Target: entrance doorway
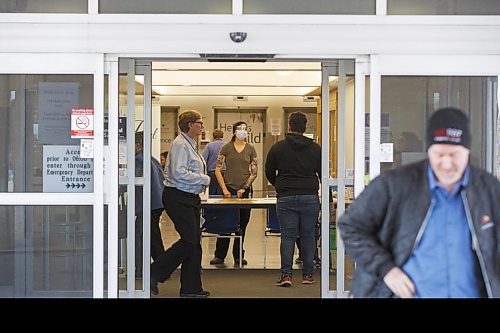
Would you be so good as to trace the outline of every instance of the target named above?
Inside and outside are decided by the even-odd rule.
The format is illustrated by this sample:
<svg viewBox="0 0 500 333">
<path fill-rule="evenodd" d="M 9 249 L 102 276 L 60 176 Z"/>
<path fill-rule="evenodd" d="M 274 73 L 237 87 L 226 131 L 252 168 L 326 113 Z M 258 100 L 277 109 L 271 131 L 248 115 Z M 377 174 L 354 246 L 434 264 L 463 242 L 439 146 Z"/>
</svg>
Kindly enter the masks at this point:
<svg viewBox="0 0 500 333">
<path fill-rule="evenodd" d="M 257 149 L 259 173 L 254 185 L 254 197 L 264 197 L 275 192 L 264 177 L 264 165 L 268 150 L 274 142 L 284 138 L 287 128 L 287 119 L 290 113 L 296 111 L 305 112 L 309 120 L 307 135 L 323 146 L 323 169 L 321 198 L 323 205 L 320 221 L 322 225 L 318 245 L 318 255 L 322 259 L 321 268 L 314 273 L 321 282 L 309 297 L 324 297 L 335 296 L 338 286 L 344 287 L 344 280 L 350 281 L 352 268 L 345 269 L 346 262 L 341 244 L 336 238 L 336 211 L 344 211 L 338 205 L 346 205 L 344 190 L 353 184 L 352 178 L 354 167 L 353 149 L 354 141 L 354 60 L 338 60 L 326 63 L 315 61 L 250 63 L 145 61 L 132 59 L 120 59 L 120 116 L 126 119 L 126 134 L 120 141 L 120 185 L 126 213 L 121 215 L 122 234 L 120 267 L 123 273 L 120 277 L 120 295 L 124 297 L 149 297 L 149 265 L 144 265 L 139 273 L 136 268 L 137 256 L 142 257 L 143 262 L 149 262 L 150 252 L 147 245 L 139 252 L 135 251 L 138 234 L 144 244 L 149 244 L 150 226 L 144 222 L 142 235 L 135 232 L 135 190 L 138 185 L 143 187 L 144 220 L 150 220 L 146 209 L 150 203 L 150 177 L 147 166 L 151 157 L 159 159 L 159 155 L 177 134 L 177 113 L 193 108 L 202 114 L 205 132 L 197 142 L 200 153 L 211 138 L 214 129 L 225 129 L 224 141 L 229 141 L 232 135 L 232 124 L 241 119 L 252 126 L 250 140 Z M 264 270 L 264 261 L 267 269 L 275 269 L 277 278 L 280 269 L 279 238 L 270 239 L 264 251 L 264 233 L 267 210 L 253 209 L 245 244 L 245 254 L 249 264 L 243 270 Z M 144 140 L 144 173 L 142 177 L 135 175 L 134 142 L 137 120 L 139 120 L 145 137 L 152 140 Z M 165 249 L 175 242 L 177 236 L 165 212 L 161 220 Z M 215 241 L 203 245 L 202 267 L 206 270 L 222 268 L 213 266 L 208 263 L 213 256 Z M 334 203 L 329 199 L 336 193 L 342 193 Z M 339 164 L 349 170 L 336 173 Z M 274 288 L 274 278 L 268 281 L 268 285 Z M 153 135 L 158 127 L 161 135 Z M 236 267 L 225 266 L 221 269 L 232 269 Z M 177 293 L 164 295 L 175 297 Z M 301 269 L 298 263 L 294 268 Z M 347 261 L 348 268 L 353 265 Z"/>
</svg>

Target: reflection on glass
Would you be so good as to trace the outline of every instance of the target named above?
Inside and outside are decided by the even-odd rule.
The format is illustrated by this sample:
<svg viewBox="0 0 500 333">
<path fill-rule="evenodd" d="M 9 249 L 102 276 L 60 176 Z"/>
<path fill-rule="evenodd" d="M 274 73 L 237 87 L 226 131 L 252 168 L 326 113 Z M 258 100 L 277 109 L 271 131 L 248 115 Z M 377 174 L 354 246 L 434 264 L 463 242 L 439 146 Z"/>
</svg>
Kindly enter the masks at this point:
<svg viewBox="0 0 500 333">
<path fill-rule="evenodd" d="M 315 0 L 303 1 L 275 0 L 271 1 L 265 0 L 247 0 L 243 2 L 243 14 L 316 14 L 320 15 L 333 14 L 356 15 L 375 15 L 375 0 L 352 0 L 348 1 L 342 0 Z"/>
<path fill-rule="evenodd" d="M 93 159 L 79 159 L 79 139 L 71 139 L 71 124 L 70 120 L 72 108 L 93 108 L 93 75 L 0 75 L 0 123 L 2 127 L 0 145 L 0 175 L 0 192 L 70 192 L 77 193 L 92 192 L 93 184 Z"/>
<path fill-rule="evenodd" d="M 0 297 L 92 297 L 93 247 L 93 211 L 91 206 L 0 206 L 0 223 L 2 230 L 0 238 Z"/>
<path fill-rule="evenodd" d="M 221 14 L 232 14 L 232 0 L 205 0 L 201 1 L 197 0 L 172 0 L 168 1 L 148 0 L 134 1 L 112 0 L 99 0 L 99 13 L 114 13 L 137 14 Z"/>
<path fill-rule="evenodd" d="M 0 13 L 88 13 L 88 0 L 2 0 L 0 3 Z"/>
<path fill-rule="evenodd" d="M 486 127 L 491 125 L 486 123 L 487 113 L 497 109 L 493 87 L 497 84 L 497 77 L 467 77 L 399 76 L 382 76 L 382 115 L 386 114 L 388 118 L 381 128 L 381 142 L 391 142 L 394 147 L 394 159 L 392 163 L 381 163 L 381 171 L 393 168 L 426 158 L 425 128 L 428 117 L 437 109 L 448 106 L 457 107 L 465 111 L 470 117 L 473 136 L 471 155 L 471 163 L 486 169 L 487 153 Z M 387 136 L 387 141 L 382 139 Z M 389 135 L 383 135 L 389 131 Z"/>
<path fill-rule="evenodd" d="M 500 1 L 496 0 L 438 0 L 387 0 L 387 11 L 389 15 L 471 15 L 500 15 Z"/>
</svg>

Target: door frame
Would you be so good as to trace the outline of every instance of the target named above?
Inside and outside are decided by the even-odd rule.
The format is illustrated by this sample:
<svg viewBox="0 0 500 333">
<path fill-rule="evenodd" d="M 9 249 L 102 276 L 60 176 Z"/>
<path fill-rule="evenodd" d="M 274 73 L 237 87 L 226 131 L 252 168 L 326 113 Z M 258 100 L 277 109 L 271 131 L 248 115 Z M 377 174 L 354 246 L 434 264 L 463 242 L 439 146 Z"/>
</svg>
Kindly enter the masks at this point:
<svg viewBox="0 0 500 333">
<path fill-rule="evenodd" d="M 111 166 L 110 173 L 117 176 L 111 178 L 110 186 L 109 207 L 108 216 L 109 220 L 108 265 L 108 297 L 149 297 L 149 268 L 144 268 L 144 292 L 138 291 L 133 292 L 131 281 L 127 282 L 127 292 L 118 291 L 118 236 L 118 196 L 118 153 L 117 149 L 111 149 L 109 158 Z M 298 58 L 294 60 L 317 62 L 324 64 L 334 61 L 350 60 L 354 61 L 355 93 L 355 137 L 354 182 L 355 195 L 359 194 L 364 187 L 364 146 L 365 78 L 369 73 L 368 63 L 370 59 L 366 56 L 360 56 L 340 57 L 336 56 L 328 59 Z M 329 147 L 331 140 L 328 126 L 329 122 L 329 112 L 322 112 L 322 118 L 321 133 L 329 133 L 321 137 L 322 155 L 322 168 L 321 211 L 322 221 L 329 221 L 329 188 L 337 183 L 338 179 L 329 178 Z M 109 144 L 114 147 L 118 147 L 118 79 L 119 73 L 117 56 L 111 56 L 106 59 L 106 68 L 109 75 Z M 337 256 L 337 263 L 341 263 L 342 267 L 337 270 L 337 288 L 340 292 L 330 290 L 329 279 L 329 260 L 322 260 L 321 267 L 322 276 L 321 289 L 321 298 L 346 297 L 349 292 L 345 290 L 344 271 L 344 263 L 345 253 L 344 246 L 340 237 L 338 237 Z M 329 223 L 322 223 L 321 230 L 321 258 L 329 258 Z M 322 75 L 322 95 L 329 93 L 328 75 Z M 154 59 L 140 60 L 131 57 L 129 61 L 139 64 L 151 64 Z M 147 127 L 151 132 L 151 109 L 149 109 L 149 126 L 147 125 L 145 116 L 145 138 L 149 137 L 146 131 Z M 321 110 L 329 110 L 328 99 L 322 98 Z M 150 228 L 144 222 L 144 239 L 149 239 Z M 175 61 L 193 62 L 193 58 L 175 58 Z M 144 161 L 145 165 L 151 162 L 145 160 L 151 147 L 144 147 L 145 156 Z M 148 193 L 146 186 L 148 182 L 145 173 L 144 193 Z M 149 257 L 149 248 L 143 254 L 143 260 Z M 339 205 L 345 207 L 345 201 L 343 195 Z M 149 198 L 144 197 L 144 204 L 149 203 Z M 134 211 L 129 206 L 127 215 Z M 173 59 L 166 57 L 160 59 L 168 61 Z M 341 214 L 344 208 L 340 208 L 337 214 Z M 340 65 L 342 71 L 345 77 L 345 69 Z M 345 113 L 345 98 L 342 107 Z M 277 59 L 287 61 L 292 58 Z M 341 184 L 345 185 L 345 181 L 341 180 Z M 145 77 L 145 87 L 148 82 Z M 135 235 L 130 235 L 129 241 Z M 129 243 L 128 248 L 133 249 Z M 129 166 L 134 162 L 129 161 Z M 148 219 L 144 214 L 144 220 Z"/>
<path fill-rule="evenodd" d="M 94 161 L 103 161 L 104 109 L 104 55 L 100 53 L 62 53 L 58 54 L 50 53 L 5 53 L 0 55 L 0 74 L 9 74 L 27 75 L 36 74 L 93 74 L 94 112 Z M 104 298 L 104 292 L 104 201 L 102 188 L 104 163 L 94 163 L 93 192 L 85 193 L 4 192 L 0 193 L 0 205 L 11 206 L 35 206 L 39 205 L 54 206 L 60 205 L 65 206 L 71 205 L 78 206 L 93 206 L 93 289 L 92 293 L 94 298 Z"/>
<path fill-rule="evenodd" d="M 115 149 L 109 149 L 110 173 L 111 178 L 107 203 L 109 204 L 108 215 L 108 298 L 150 298 L 150 264 L 150 246 L 143 246 L 142 258 L 143 268 L 142 289 L 136 289 L 135 270 L 135 187 L 143 185 L 143 244 L 149 244 L 150 234 L 150 219 L 151 159 L 152 114 L 152 81 L 151 60 L 140 60 L 133 58 L 126 58 L 110 57 L 106 62 L 106 72 L 109 76 L 109 131 L 108 138 L 110 147 Z M 118 201 L 119 185 L 127 185 L 127 234 L 126 251 L 127 264 L 126 287 L 123 291 L 119 289 L 118 280 L 119 250 L 118 227 Z M 144 75 L 144 81 L 143 107 L 144 117 L 143 129 L 144 134 L 143 149 L 143 177 L 135 177 L 135 111 L 136 102 L 135 75 Z M 127 177 L 120 177 L 118 168 L 119 160 L 119 135 L 118 130 L 119 108 L 119 74 L 127 74 L 127 121 L 126 125 Z"/>
<path fill-rule="evenodd" d="M 332 186 L 337 186 L 337 219 L 345 210 L 346 205 L 345 198 L 345 185 L 353 186 L 355 198 L 364 188 L 364 165 L 365 145 L 364 124 L 365 102 L 365 79 L 369 72 L 369 59 L 365 56 L 357 56 L 355 57 L 338 59 L 334 62 L 322 61 L 321 119 L 322 175 L 321 200 L 321 221 L 329 221 L 330 212 L 329 201 L 329 191 Z M 322 222 L 321 227 L 321 298 L 343 298 L 348 296 L 348 291 L 345 287 L 345 248 L 341 237 L 337 231 L 337 256 L 336 290 L 331 290 L 329 275 L 330 271 L 330 262 L 326 258 L 330 257 L 329 223 Z M 354 168 L 354 179 L 347 179 L 345 172 L 345 166 L 346 152 L 345 148 L 346 118 L 346 73 L 354 71 Z M 330 143 L 334 142 L 331 136 L 336 134 L 330 133 L 329 76 L 339 76 L 338 83 L 338 105 L 337 116 L 338 120 L 337 161 L 337 178 L 331 178 L 329 174 L 329 159 Z M 349 69 L 347 61 L 354 61 L 354 68 Z M 322 134 L 328 132 L 328 136 Z"/>
</svg>

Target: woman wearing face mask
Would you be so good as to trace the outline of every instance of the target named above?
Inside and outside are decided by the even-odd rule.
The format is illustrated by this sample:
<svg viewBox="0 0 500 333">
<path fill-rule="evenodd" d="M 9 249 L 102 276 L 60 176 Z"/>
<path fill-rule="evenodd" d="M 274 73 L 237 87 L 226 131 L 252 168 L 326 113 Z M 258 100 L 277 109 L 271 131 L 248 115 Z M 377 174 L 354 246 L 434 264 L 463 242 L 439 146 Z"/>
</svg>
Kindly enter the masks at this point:
<svg viewBox="0 0 500 333">
<path fill-rule="evenodd" d="M 257 155 L 254 146 L 246 142 L 247 134 L 247 123 L 240 121 L 233 124 L 233 136 L 230 142 L 224 145 L 220 150 L 215 171 L 216 177 L 225 197 L 249 198 L 251 186 L 257 175 Z M 215 256 L 209 263 L 213 265 L 223 263 L 228 251 L 230 238 L 218 238 L 216 245 Z M 242 234 L 242 250 L 245 236 L 245 231 L 250 218 L 250 209 L 240 209 L 240 219 L 239 223 Z M 235 264 L 239 264 L 239 239 L 235 239 L 233 246 L 233 256 Z M 244 258 L 244 249 L 242 255 L 242 265 L 246 265 L 247 261 Z M 224 176 L 222 174 L 222 169 L 225 163 L 226 169 Z"/>
</svg>

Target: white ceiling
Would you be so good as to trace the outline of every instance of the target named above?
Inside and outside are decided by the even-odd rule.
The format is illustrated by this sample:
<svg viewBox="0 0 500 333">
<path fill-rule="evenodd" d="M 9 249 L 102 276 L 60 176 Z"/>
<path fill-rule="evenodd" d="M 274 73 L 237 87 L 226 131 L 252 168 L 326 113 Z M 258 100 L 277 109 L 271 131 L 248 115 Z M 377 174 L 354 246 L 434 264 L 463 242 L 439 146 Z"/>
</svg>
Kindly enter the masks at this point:
<svg viewBox="0 0 500 333">
<path fill-rule="evenodd" d="M 224 62 L 154 62 L 152 78 L 154 91 L 159 94 L 171 96 L 175 95 L 192 96 L 198 95 L 239 96 L 303 96 L 318 88 L 321 84 L 321 64 L 317 62 L 268 62 L 260 63 L 250 62 L 246 63 Z M 136 81 L 143 83 L 143 76 L 137 76 Z"/>
</svg>

